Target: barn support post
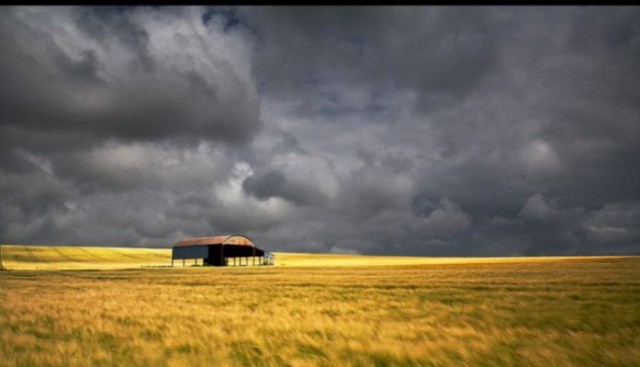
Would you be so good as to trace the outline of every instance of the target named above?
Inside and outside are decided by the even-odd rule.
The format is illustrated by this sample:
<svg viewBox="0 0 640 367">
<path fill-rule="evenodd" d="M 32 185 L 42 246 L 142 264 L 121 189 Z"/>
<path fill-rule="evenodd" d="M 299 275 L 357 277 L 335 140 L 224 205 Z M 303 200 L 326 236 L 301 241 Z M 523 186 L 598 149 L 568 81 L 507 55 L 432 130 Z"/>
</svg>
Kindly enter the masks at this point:
<svg viewBox="0 0 640 367">
<path fill-rule="evenodd" d="M 252 265 L 255 266 L 256 265 L 255 262 L 255 256 L 252 256 Z"/>
<path fill-rule="evenodd" d="M 187 266 L 186 265 L 185 261 L 187 260 L 183 258 L 183 267 Z"/>
<path fill-rule="evenodd" d="M 222 263 L 224 256 L 224 243 L 221 243 L 223 244 L 219 247 L 221 247 L 220 260 L 221 264 L 219 265 L 223 265 Z"/>
</svg>

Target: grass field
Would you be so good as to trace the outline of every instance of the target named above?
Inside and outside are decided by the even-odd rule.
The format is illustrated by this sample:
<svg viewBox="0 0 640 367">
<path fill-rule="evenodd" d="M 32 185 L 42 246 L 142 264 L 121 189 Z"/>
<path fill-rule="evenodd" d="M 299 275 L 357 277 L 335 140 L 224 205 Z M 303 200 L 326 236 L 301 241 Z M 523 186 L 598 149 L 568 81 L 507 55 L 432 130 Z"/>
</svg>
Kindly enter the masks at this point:
<svg viewBox="0 0 640 367">
<path fill-rule="evenodd" d="M 640 366 L 640 257 L 532 258 L 401 258 L 340 255 L 276 254 L 276 267 L 203 268 L 199 267 L 167 268 L 171 258 L 168 249 L 147 249 L 2 246 L 4 265 L 12 270 L 0 272 L 0 366 L 216 366 L 239 365 L 282 366 Z"/>
</svg>

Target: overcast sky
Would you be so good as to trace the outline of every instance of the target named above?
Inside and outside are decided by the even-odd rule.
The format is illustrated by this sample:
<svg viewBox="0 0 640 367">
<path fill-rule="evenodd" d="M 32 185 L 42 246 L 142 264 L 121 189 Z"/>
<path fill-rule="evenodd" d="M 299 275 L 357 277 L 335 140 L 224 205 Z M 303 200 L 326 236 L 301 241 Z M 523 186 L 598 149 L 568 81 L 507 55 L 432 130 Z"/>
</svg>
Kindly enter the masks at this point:
<svg viewBox="0 0 640 367">
<path fill-rule="evenodd" d="M 243 233 L 267 250 L 410 255 L 489 255 L 640 254 L 640 8 L 604 7 L 237 7 L 228 8 L 178 7 L 133 8 L 1 7 L 0 18 L 0 243 L 167 247 L 182 237 Z"/>
</svg>

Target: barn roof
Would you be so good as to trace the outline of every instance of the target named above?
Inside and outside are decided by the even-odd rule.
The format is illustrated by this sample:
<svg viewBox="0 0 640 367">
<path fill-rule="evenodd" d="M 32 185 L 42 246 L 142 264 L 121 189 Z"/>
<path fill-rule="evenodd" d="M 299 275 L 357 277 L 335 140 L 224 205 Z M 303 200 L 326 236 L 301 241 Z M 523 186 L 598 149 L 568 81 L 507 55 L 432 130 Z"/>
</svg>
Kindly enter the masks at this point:
<svg viewBox="0 0 640 367">
<path fill-rule="evenodd" d="M 237 234 L 232 235 L 222 235 L 207 237 L 193 238 L 189 238 L 183 239 L 177 242 L 173 247 L 192 246 L 219 245 L 227 245 L 248 246 L 255 247 L 253 241 L 247 237 L 243 235 Z"/>
</svg>

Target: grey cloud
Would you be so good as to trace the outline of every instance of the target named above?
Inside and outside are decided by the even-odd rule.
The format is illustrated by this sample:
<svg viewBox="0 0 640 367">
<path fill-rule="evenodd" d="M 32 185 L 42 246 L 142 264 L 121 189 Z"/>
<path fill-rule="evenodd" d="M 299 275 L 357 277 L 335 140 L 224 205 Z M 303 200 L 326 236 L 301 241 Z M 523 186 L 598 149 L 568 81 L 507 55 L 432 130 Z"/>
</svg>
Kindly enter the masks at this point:
<svg viewBox="0 0 640 367">
<path fill-rule="evenodd" d="M 272 170 L 261 175 L 249 177 L 243 181 L 242 187 L 245 193 L 252 195 L 259 199 L 264 200 L 274 197 L 280 197 L 299 205 L 319 204 L 328 199 L 323 193 L 312 186 L 302 183 L 298 183 L 287 178 L 283 172 L 279 170 Z"/>
<path fill-rule="evenodd" d="M 587 231 L 587 238 L 588 244 L 592 246 L 594 252 L 601 253 L 638 253 L 637 243 L 640 232 L 640 205 L 636 204 L 628 204 L 609 204 L 605 205 L 599 210 L 593 211 L 584 223 Z"/>
<path fill-rule="evenodd" d="M 287 191 L 283 187 L 286 182 L 286 179 L 283 173 L 279 171 L 271 171 L 259 177 L 249 177 L 243 181 L 243 190 L 248 193 L 254 195 L 260 199 L 267 199 L 274 196 L 280 196 Z"/>
<path fill-rule="evenodd" d="M 205 139 L 244 144 L 260 127 L 257 96 L 251 87 L 237 73 L 246 73 L 233 64 L 235 55 L 231 53 L 214 58 L 206 45 L 198 49 L 193 42 L 182 46 L 173 41 L 163 46 L 153 23 L 145 18 L 146 9 L 136 9 L 133 16 L 129 12 L 103 17 L 108 11 L 83 9 L 77 11 L 62 9 L 38 11 L 30 8 L 4 8 L 0 18 L 0 32 L 3 42 L 3 59 L 0 70 L 5 86 L 0 101 L 3 113 L 0 117 L 0 124 L 14 126 L 20 129 L 50 132 L 80 133 L 82 139 L 98 140 L 105 137 L 127 140 L 162 140 L 188 137 L 194 140 Z M 225 35 L 221 30 L 194 25 L 193 38 L 201 37 L 197 32 L 209 32 L 212 41 Z M 132 66 L 142 60 L 147 64 L 156 66 L 143 69 Z M 65 23 L 69 31 L 56 32 L 57 23 Z M 189 17 L 172 19 L 176 22 L 190 22 Z M 174 60 L 164 57 L 177 50 Z M 188 60 L 197 61 L 187 66 Z"/>
<path fill-rule="evenodd" d="M 216 7 L 8 8 L 0 9 L 0 77 L 4 83 L 0 93 L 0 241 L 137 245 L 167 245 L 181 237 L 242 231 L 272 250 L 430 255 L 513 255 L 638 253 L 640 186 L 636 157 L 640 155 L 640 77 L 636 65 L 640 50 L 639 10 L 632 7 Z"/>
<path fill-rule="evenodd" d="M 333 8 L 303 8 L 275 9 L 266 7 L 242 9 L 241 14 L 256 25 L 261 37 L 258 46 L 260 58 L 256 65 L 256 72 L 261 88 L 266 93 L 295 103 L 298 116 L 330 116 L 329 121 L 339 122 L 343 116 L 350 114 L 370 117 L 359 121 L 359 125 L 381 119 L 387 123 L 396 119 L 387 102 L 390 95 L 408 93 L 414 108 L 421 113 L 432 113 L 461 102 L 498 66 L 498 44 L 513 25 L 508 17 L 497 15 L 488 9 L 476 8 L 400 7 L 396 8 L 376 7 L 348 8 L 337 10 Z M 352 91 L 363 88 L 366 95 L 359 101 L 345 101 L 345 90 Z"/>
<path fill-rule="evenodd" d="M 553 200 L 549 201 L 545 200 L 539 193 L 529 198 L 518 215 L 518 217 L 522 218 L 528 226 L 532 236 L 530 244 L 527 250 L 527 254 L 537 255 L 547 253 L 553 251 L 560 253 L 567 253 L 578 252 L 580 245 L 584 240 L 584 235 L 583 230 L 580 225 L 585 219 L 585 213 L 584 208 L 575 208 L 561 209 Z"/>
<path fill-rule="evenodd" d="M 518 216 L 528 221 L 538 223 L 542 223 L 551 225 L 555 225 L 562 228 L 570 222 L 576 221 L 580 217 L 584 215 L 583 210 L 578 209 L 569 211 L 559 209 L 553 201 L 547 201 L 539 194 L 535 194 L 528 199 Z"/>
<path fill-rule="evenodd" d="M 446 198 L 443 198 L 440 202 L 440 207 L 432 211 L 426 219 L 426 225 L 428 233 L 436 237 L 453 233 L 468 231 L 471 227 L 471 220 L 461 209 L 456 203 L 452 202 Z"/>
<path fill-rule="evenodd" d="M 356 250 L 348 248 L 344 248 L 337 246 L 333 246 L 329 251 L 329 253 L 338 254 L 344 254 L 355 255 L 360 254 L 360 252 Z"/>
<path fill-rule="evenodd" d="M 138 71 L 151 71 L 155 68 L 153 57 L 151 56 L 147 46 L 149 39 L 149 35 L 147 31 L 128 17 L 126 8 L 117 7 L 92 7 L 80 8 L 72 14 L 76 25 L 90 37 L 98 42 L 103 42 L 109 38 L 113 37 L 117 39 L 119 43 L 126 46 L 136 57 L 134 63 L 132 63 L 132 69 Z"/>
</svg>

